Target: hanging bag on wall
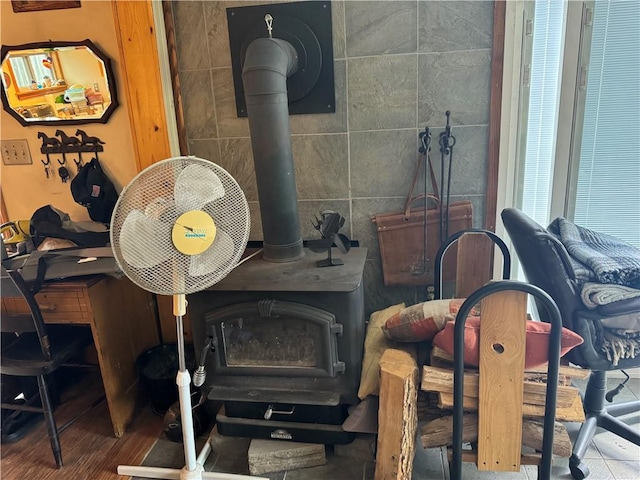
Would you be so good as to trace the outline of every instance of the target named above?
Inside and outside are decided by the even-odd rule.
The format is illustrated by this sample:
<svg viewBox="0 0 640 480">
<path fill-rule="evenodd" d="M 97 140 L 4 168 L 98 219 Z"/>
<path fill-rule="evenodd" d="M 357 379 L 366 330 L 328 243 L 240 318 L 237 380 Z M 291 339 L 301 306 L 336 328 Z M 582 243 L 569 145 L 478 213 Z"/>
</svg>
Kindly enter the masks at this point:
<svg viewBox="0 0 640 480">
<path fill-rule="evenodd" d="M 376 214 L 371 220 L 377 225 L 377 229 L 385 286 L 394 286 L 432 285 L 434 278 L 434 257 L 442 241 L 441 237 L 442 227 L 450 235 L 462 230 L 472 227 L 472 206 L 469 200 L 453 202 L 447 205 L 442 205 L 437 183 L 429 154 L 429 145 L 420 134 L 423 142 L 413 180 L 406 199 L 404 211 Z M 456 248 L 454 244 L 447 253 L 443 266 L 443 281 L 451 281 L 455 279 L 456 271 Z M 413 195 L 421 169 L 425 174 L 425 193 Z M 428 178 L 430 178 L 432 194 L 426 193 Z"/>
<path fill-rule="evenodd" d="M 82 166 L 80 170 L 71 183 L 71 190 L 74 200 L 81 205 L 87 208 L 90 218 L 95 221 L 107 224 L 110 223 L 112 213 L 118 198 L 118 195 L 112 182 L 103 171 L 97 158 L 93 158 L 90 162 Z"/>
</svg>

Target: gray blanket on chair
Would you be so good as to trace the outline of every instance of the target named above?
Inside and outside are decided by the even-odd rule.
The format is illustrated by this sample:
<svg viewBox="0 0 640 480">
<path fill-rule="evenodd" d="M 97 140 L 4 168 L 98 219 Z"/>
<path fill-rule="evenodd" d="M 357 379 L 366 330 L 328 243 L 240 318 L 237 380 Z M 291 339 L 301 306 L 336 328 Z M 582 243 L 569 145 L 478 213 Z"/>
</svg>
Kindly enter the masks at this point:
<svg viewBox="0 0 640 480">
<path fill-rule="evenodd" d="M 574 261 L 579 263 L 576 269 L 579 281 L 584 282 L 595 279 L 598 283 L 623 285 L 634 288 L 640 288 L 640 250 L 615 237 L 590 230 L 576 225 L 561 217 L 557 217 L 548 227 L 548 231 L 556 236 L 565 247 Z"/>
</svg>

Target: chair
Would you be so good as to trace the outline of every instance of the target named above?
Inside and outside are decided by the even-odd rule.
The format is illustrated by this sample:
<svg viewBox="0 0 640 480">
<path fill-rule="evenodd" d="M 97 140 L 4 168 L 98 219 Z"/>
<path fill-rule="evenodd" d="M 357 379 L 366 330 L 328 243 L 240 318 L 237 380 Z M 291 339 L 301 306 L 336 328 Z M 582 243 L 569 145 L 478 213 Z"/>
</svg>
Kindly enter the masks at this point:
<svg viewBox="0 0 640 480">
<path fill-rule="evenodd" d="M 48 374 L 52 373 L 81 353 L 84 348 L 92 342 L 91 332 L 85 327 L 68 326 L 64 325 L 46 326 L 36 299 L 19 273 L 14 270 L 6 270 L 3 264 L 1 268 L 1 292 L 3 298 L 22 298 L 26 303 L 27 307 L 23 315 L 9 315 L 3 314 L 0 329 L 3 334 L 3 344 L 0 353 L 0 374 L 4 375 L 37 378 L 39 398 L 41 406 L 37 406 L 37 399 L 28 399 L 22 404 L 4 403 L 0 405 L 2 409 L 43 413 L 57 469 L 63 465 L 59 434 L 70 422 L 58 429 L 53 413 Z"/>
<path fill-rule="evenodd" d="M 548 293 L 557 304 L 562 316 L 563 326 L 576 332 L 584 339 L 584 343 L 570 351 L 566 357 L 570 362 L 593 371 L 590 375 L 583 399 L 586 420 L 581 427 L 574 445 L 569 465 L 573 479 L 583 479 L 589 475 L 589 468 L 582 460 L 598 426 L 640 446 L 640 432 L 615 417 L 640 411 L 640 401 L 625 402 L 605 407 L 605 395 L 609 403 L 616 391 L 607 393 L 606 372 L 612 370 L 621 370 L 640 366 L 640 357 L 621 359 L 616 366 L 598 351 L 593 341 L 595 332 L 602 329 L 601 320 L 627 313 L 640 312 L 640 298 L 620 301 L 591 310 L 586 309 L 581 299 L 580 288 L 568 252 L 559 240 L 519 210 L 510 208 L 502 211 L 502 220 L 512 242 L 528 281 Z M 543 309 L 538 309 L 542 320 L 547 321 Z"/>
</svg>

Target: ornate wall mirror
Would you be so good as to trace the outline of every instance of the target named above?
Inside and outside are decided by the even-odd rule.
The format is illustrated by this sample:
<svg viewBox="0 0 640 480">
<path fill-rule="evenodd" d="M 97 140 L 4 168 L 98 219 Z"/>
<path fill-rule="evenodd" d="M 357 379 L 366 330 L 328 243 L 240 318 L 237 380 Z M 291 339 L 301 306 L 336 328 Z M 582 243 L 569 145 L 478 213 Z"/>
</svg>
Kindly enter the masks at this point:
<svg viewBox="0 0 640 480">
<path fill-rule="evenodd" d="M 115 81 L 109 59 L 89 39 L 79 42 L 58 42 L 34 43 L 15 46 L 3 45 L 1 50 L 2 66 L 2 101 L 4 109 L 20 122 L 23 126 L 52 124 L 61 125 L 68 125 L 90 123 L 105 123 L 118 105 Z"/>
</svg>

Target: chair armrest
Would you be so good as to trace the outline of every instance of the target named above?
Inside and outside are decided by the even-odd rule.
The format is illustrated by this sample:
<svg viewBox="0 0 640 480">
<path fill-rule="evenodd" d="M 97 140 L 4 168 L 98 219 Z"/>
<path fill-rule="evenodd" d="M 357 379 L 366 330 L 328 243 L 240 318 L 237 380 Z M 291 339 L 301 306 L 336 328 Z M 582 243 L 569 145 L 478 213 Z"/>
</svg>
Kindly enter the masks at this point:
<svg viewBox="0 0 640 480">
<path fill-rule="evenodd" d="M 598 306 L 596 310 L 597 313 L 603 316 L 616 316 L 633 313 L 640 313 L 640 297 L 634 297 L 603 305 Z"/>
</svg>

